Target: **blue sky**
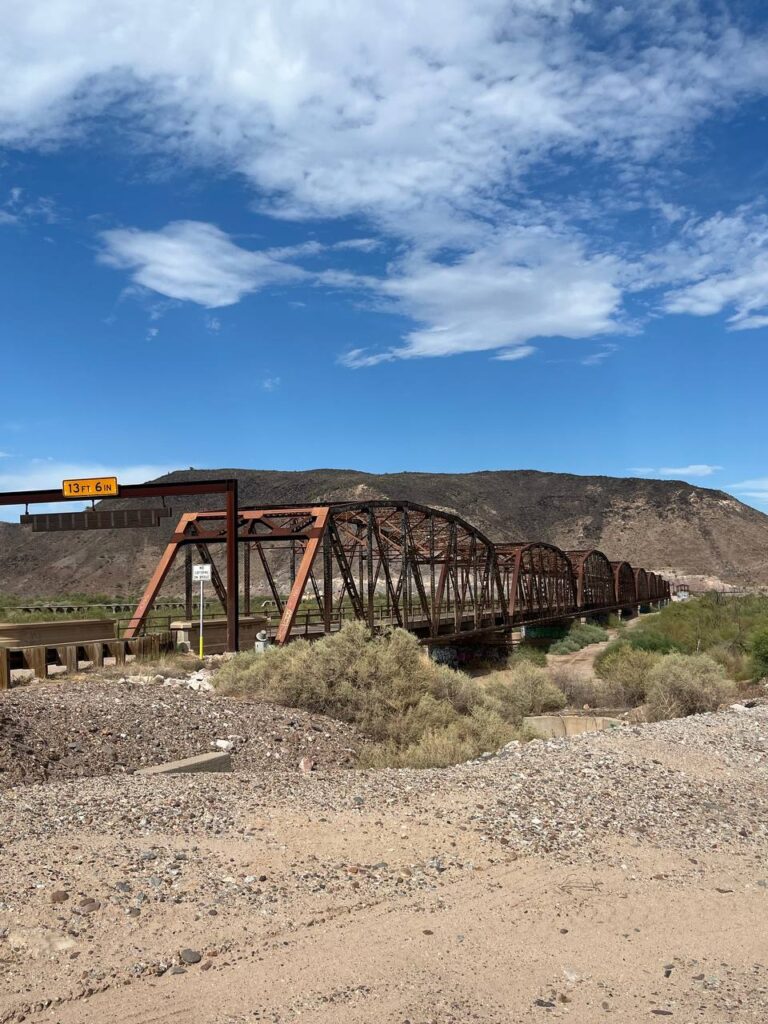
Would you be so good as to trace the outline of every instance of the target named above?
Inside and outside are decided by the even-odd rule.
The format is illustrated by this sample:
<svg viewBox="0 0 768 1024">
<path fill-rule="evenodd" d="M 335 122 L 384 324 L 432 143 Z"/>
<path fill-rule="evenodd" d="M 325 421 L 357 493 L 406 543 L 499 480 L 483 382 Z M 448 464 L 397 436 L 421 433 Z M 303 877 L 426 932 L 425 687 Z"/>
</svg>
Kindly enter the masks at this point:
<svg viewBox="0 0 768 1024">
<path fill-rule="evenodd" d="M 755 3 L 672 2 L 625 5 L 584 0 L 370 0 L 365 4 L 324 0 L 199 0 L 193 11 L 180 0 L 48 0 L 44 14 L 10 0 L 0 41 L 0 321 L 5 388 L 0 409 L 0 489 L 54 486 L 64 477 L 113 470 L 127 483 L 174 468 L 233 466 L 292 469 L 333 466 L 377 471 L 461 471 L 507 468 L 678 478 L 723 489 L 768 511 L 768 463 L 763 412 L 768 371 L 768 21 Z"/>
</svg>

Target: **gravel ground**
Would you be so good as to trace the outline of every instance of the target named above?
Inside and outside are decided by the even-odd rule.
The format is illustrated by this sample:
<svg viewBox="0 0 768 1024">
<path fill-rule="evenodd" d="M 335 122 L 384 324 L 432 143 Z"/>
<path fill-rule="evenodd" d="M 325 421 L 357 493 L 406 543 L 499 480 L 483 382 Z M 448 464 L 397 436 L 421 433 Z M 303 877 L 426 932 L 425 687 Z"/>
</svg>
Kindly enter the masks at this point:
<svg viewBox="0 0 768 1024">
<path fill-rule="evenodd" d="M 106 682 L 86 677 L 82 682 L 45 683 L 14 688 L 0 698 L 0 787 L 67 778 L 131 772 L 143 766 L 161 763 L 215 750 L 217 743 L 231 750 L 235 767 L 297 772 L 300 760 L 305 756 L 326 767 L 352 766 L 361 739 L 351 727 L 330 719 L 255 701 L 249 702 L 218 697 L 204 691 L 194 691 L 183 685 L 165 685 L 159 682 L 132 680 Z"/>
<path fill-rule="evenodd" d="M 102 730 L 140 736 L 161 729 L 164 757 L 187 753 L 177 745 L 202 729 L 207 742 L 220 736 L 220 723 L 246 737 L 231 775 L 148 778 L 124 773 L 9 787 L 0 796 L 0 1021 L 161 1021 L 240 1022 L 245 1020 L 450 1024 L 461 1021 L 513 1022 L 555 1017 L 590 1024 L 609 1013 L 623 1021 L 655 1019 L 714 1022 L 768 1020 L 768 867 L 768 705 L 509 748 L 495 756 L 447 770 L 363 772 L 337 769 L 352 735 L 337 725 L 320 734 L 307 716 L 149 685 L 121 694 L 107 718 L 93 717 L 110 703 L 90 685 L 60 691 L 83 752 L 66 772 L 92 775 L 102 765 Z M 43 731 L 50 696 L 42 689 L 9 693 L 0 714 Z M 295 770 L 306 739 L 315 755 L 326 744 L 311 775 Z M 284 742 L 255 740 L 261 728 Z M 275 764 L 274 749 L 289 751 Z"/>
</svg>

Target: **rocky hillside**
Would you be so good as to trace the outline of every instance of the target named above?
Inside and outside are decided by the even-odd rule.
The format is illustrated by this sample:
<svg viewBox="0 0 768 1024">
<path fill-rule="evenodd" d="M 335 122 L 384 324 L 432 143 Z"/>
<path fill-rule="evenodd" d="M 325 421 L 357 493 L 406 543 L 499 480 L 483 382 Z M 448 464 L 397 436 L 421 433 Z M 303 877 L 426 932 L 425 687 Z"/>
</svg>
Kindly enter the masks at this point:
<svg viewBox="0 0 768 1024">
<path fill-rule="evenodd" d="M 725 493 L 672 481 L 580 476 L 530 471 L 505 471 L 452 474 L 411 473 L 376 475 L 350 470 L 314 470 L 295 472 L 222 469 L 203 471 L 179 471 L 161 479 L 176 480 L 238 476 L 242 506 L 382 498 L 401 498 L 456 511 L 496 540 L 542 539 L 564 547 L 598 546 L 612 558 L 621 557 L 655 571 L 707 586 L 768 585 L 768 517 Z M 156 529 L 59 534 L 32 534 L 29 528 L 0 522 L 0 592 L 29 596 L 81 592 L 116 594 L 136 593 L 143 588 L 178 513 L 196 507 L 193 499 L 174 501 L 174 518 Z"/>
</svg>

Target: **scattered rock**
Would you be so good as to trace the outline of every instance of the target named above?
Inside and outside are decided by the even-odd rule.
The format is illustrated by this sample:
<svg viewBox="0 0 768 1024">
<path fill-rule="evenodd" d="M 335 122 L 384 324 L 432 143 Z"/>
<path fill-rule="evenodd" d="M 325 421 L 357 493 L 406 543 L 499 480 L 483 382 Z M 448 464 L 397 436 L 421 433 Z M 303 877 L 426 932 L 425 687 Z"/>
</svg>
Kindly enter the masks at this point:
<svg viewBox="0 0 768 1024">
<path fill-rule="evenodd" d="M 181 950 L 179 955 L 182 962 L 188 965 L 193 965 L 199 963 L 202 959 L 202 955 L 199 951 L 188 948 Z"/>
</svg>

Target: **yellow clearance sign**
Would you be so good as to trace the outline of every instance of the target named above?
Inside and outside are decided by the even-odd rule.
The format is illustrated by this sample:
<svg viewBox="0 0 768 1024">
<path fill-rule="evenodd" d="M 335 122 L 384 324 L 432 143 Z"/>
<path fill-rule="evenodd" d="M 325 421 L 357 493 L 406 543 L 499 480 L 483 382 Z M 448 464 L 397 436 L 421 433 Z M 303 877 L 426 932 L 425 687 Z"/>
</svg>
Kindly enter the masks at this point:
<svg viewBox="0 0 768 1024">
<path fill-rule="evenodd" d="M 104 478 L 92 478 L 64 480 L 62 486 L 62 492 L 65 497 L 82 498 L 116 496 L 118 492 L 118 483 L 116 477 L 106 477 Z"/>
</svg>

